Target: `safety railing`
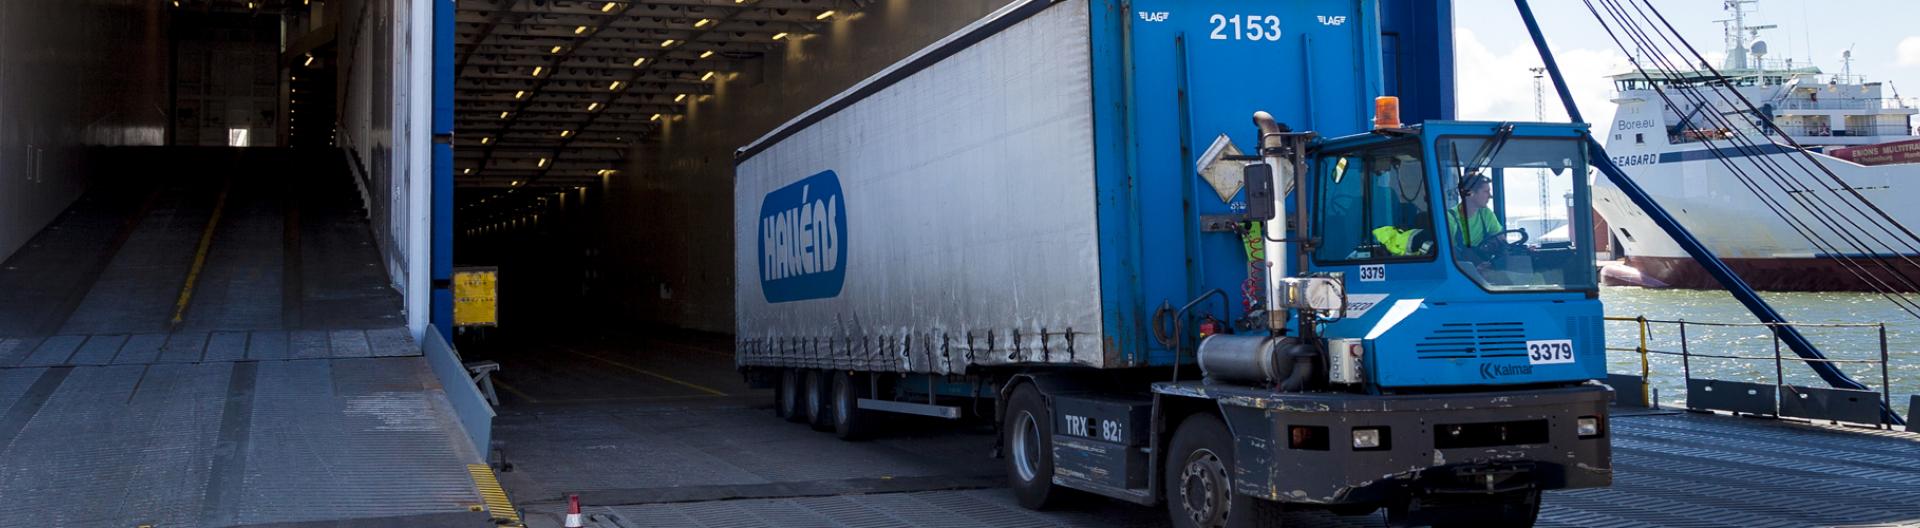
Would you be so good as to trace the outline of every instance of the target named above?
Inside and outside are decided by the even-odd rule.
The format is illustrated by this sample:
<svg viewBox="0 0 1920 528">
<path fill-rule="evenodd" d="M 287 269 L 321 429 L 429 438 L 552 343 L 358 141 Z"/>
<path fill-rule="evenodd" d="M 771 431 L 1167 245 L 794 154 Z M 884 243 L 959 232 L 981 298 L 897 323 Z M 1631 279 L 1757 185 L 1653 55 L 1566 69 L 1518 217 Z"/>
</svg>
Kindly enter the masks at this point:
<svg viewBox="0 0 1920 528">
<path fill-rule="evenodd" d="M 1638 355 L 1640 374 L 1609 374 L 1609 382 L 1616 389 L 1616 401 L 1623 405 L 1638 404 L 1657 409 L 1659 402 L 1654 384 L 1655 376 L 1672 372 L 1656 372 L 1654 357 L 1678 358 L 1686 409 L 1700 411 L 1724 411 L 1738 414 L 1820 420 L 1889 426 L 1881 411 L 1882 405 L 1893 408 L 1887 332 L 1885 323 L 1725 323 L 1610 316 L 1605 318 L 1608 324 L 1629 323 L 1636 326 L 1637 340 L 1633 346 L 1616 346 L 1610 342 L 1605 350 Z M 1772 330 L 1778 326 L 1808 329 L 1873 331 L 1878 350 L 1878 359 L 1806 359 L 1783 352 L 1779 337 Z M 1786 364 L 1790 362 L 1820 362 L 1839 365 L 1876 365 L 1879 376 L 1879 391 L 1804 386 L 1790 383 Z M 1764 328 L 1771 339 L 1772 355 L 1695 352 L 1688 329 Z M 1746 362 L 1772 362 L 1773 369 L 1770 383 L 1695 377 L 1695 361 L 1704 359 Z M 1659 329 L 1671 329 L 1678 350 L 1657 349 L 1651 344 L 1660 334 Z M 1631 393 L 1621 398 L 1619 391 L 1637 390 L 1637 401 Z"/>
<path fill-rule="evenodd" d="M 1777 109 L 1790 110 L 1868 110 L 1899 109 L 1908 108 L 1903 100 L 1895 98 L 1849 98 L 1833 97 L 1826 99 L 1783 99 L 1772 102 Z"/>
</svg>

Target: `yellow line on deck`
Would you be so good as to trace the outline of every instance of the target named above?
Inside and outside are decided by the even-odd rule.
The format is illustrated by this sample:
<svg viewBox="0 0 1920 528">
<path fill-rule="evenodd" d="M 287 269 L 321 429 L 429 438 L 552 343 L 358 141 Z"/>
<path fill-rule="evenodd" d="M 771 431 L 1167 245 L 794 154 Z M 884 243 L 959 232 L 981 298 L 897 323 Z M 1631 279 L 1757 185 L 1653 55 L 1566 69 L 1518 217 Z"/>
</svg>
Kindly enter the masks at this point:
<svg viewBox="0 0 1920 528">
<path fill-rule="evenodd" d="M 668 376 L 595 355 L 582 352 L 569 348 L 565 348 L 569 352 L 596 360 L 627 370 L 650 376 L 718 396 L 730 396 L 727 393 L 693 383 L 684 381 Z"/>
<path fill-rule="evenodd" d="M 492 378 L 493 384 L 498 388 L 506 391 L 530 403 L 541 403 L 542 400 L 534 397 L 504 382 L 498 378 Z"/>
<path fill-rule="evenodd" d="M 223 183 L 216 205 L 200 239 L 193 262 L 177 301 L 171 323 L 175 325 L 183 323 L 185 314 L 191 301 L 196 283 L 204 268 L 214 235 L 226 205 L 231 184 L 230 176 Z"/>
</svg>

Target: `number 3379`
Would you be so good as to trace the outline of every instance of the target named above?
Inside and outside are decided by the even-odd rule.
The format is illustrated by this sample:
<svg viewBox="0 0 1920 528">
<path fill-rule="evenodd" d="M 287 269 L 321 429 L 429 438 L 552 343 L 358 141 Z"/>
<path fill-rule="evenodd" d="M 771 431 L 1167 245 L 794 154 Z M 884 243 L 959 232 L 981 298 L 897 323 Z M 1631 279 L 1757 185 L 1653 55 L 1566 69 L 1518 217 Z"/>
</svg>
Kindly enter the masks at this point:
<svg viewBox="0 0 1920 528">
<path fill-rule="evenodd" d="M 1209 23 L 1215 26 L 1209 37 L 1214 40 L 1279 41 L 1282 35 L 1281 22 L 1279 16 L 1267 15 L 1234 15 L 1212 14 L 1209 19 Z"/>
<path fill-rule="evenodd" d="M 1574 361 L 1573 349 L 1571 340 L 1541 340 L 1537 341 L 1528 341 L 1527 346 L 1529 363 L 1535 365 L 1546 364 L 1569 363 Z"/>
</svg>

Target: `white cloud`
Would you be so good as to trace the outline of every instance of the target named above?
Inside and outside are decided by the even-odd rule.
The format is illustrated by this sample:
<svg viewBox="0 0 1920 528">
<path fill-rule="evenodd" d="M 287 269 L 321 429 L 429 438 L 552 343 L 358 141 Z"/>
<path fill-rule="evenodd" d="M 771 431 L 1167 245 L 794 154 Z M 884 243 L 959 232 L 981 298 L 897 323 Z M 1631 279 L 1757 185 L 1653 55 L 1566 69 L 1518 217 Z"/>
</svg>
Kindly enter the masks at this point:
<svg viewBox="0 0 1920 528">
<path fill-rule="evenodd" d="M 1901 40 L 1896 46 L 1896 51 L 1897 63 L 1902 66 L 1913 66 L 1920 65 L 1920 36 L 1910 36 Z"/>
<path fill-rule="evenodd" d="M 1511 49 L 1497 51 L 1489 49 L 1470 28 L 1456 28 L 1456 88 L 1458 117 L 1465 120 L 1535 120 L 1532 68 L 1542 64 L 1530 42 Z M 1625 57 L 1611 48 L 1564 48 L 1555 46 L 1555 57 L 1585 118 L 1592 123 L 1595 135 L 1604 140 L 1610 132 L 1614 106 L 1610 101 L 1612 83 L 1607 76 L 1628 71 Z M 1543 90 L 1545 121 L 1563 121 L 1567 118 L 1550 79 L 1544 79 Z"/>
</svg>

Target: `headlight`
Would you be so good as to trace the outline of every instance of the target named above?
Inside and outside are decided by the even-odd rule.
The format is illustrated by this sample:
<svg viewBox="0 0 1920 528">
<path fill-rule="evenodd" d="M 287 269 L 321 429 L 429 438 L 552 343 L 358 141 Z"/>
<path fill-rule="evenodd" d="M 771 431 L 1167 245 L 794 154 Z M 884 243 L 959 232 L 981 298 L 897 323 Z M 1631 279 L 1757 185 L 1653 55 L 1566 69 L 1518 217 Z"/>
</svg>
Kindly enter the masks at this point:
<svg viewBox="0 0 1920 528">
<path fill-rule="evenodd" d="M 1600 433 L 1599 418 L 1589 416 L 1577 418 L 1576 427 L 1577 436 L 1584 438 L 1598 437 Z"/>
<path fill-rule="evenodd" d="M 1354 428 L 1352 432 L 1352 445 L 1354 450 L 1377 450 L 1389 448 L 1388 432 L 1386 428 Z"/>
</svg>

